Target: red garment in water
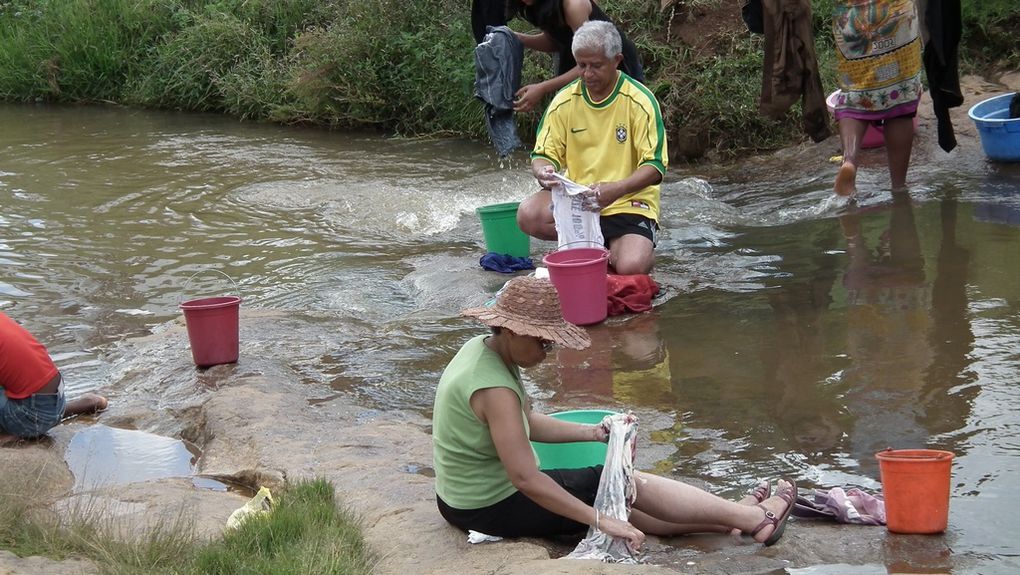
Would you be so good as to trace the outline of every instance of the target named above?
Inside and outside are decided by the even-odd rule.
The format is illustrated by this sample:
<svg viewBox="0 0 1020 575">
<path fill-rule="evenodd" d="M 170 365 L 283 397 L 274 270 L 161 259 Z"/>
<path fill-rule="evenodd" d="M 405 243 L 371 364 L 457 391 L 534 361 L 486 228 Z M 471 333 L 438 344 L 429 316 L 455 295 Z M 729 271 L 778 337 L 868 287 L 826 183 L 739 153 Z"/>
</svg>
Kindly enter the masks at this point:
<svg viewBox="0 0 1020 575">
<path fill-rule="evenodd" d="M 10 399 L 24 399 L 34 394 L 57 375 L 58 369 L 52 361 L 45 347 L 40 343 L 25 329 L 5 314 L 0 311 L 0 386 Z"/>
<path fill-rule="evenodd" d="M 630 312 L 635 313 L 645 312 L 652 308 L 651 302 L 653 297 L 659 293 L 659 285 L 646 274 L 622 275 L 608 274 L 607 279 L 608 315 L 612 316 Z"/>
</svg>

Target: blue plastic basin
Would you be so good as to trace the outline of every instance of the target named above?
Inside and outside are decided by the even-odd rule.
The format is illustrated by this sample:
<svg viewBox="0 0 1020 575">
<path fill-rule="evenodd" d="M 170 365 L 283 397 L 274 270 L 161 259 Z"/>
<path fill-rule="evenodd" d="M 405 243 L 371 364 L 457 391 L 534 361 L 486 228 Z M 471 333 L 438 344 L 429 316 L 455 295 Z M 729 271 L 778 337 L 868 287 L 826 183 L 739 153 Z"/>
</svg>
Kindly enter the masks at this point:
<svg viewBox="0 0 1020 575">
<path fill-rule="evenodd" d="M 1009 93 L 987 99 L 973 106 L 968 113 L 969 117 L 974 121 L 977 128 L 984 152 L 990 160 L 1005 162 L 1015 162 L 1020 161 L 1020 118 L 1009 118 L 1009 105 L 1015 93 Z"/>
</svg>

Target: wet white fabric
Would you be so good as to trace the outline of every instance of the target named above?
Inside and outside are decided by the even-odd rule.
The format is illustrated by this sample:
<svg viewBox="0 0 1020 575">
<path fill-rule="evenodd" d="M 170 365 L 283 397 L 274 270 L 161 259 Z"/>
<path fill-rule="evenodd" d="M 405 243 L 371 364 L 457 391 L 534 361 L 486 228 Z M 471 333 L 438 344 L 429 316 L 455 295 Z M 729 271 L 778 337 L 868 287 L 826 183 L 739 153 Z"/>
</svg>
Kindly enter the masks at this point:
<svg viewBox="0 0 1020 575">
<path fill-rule="evenodd" d="M 609 424 L 610 432 L 606 458 L 594 505 L 601 517 L 611 517 L 626 521 L 629 517 L 632 504 L 636 497 L 636 489 L 633 464 L 636 446 L 637 420 L 631 413 L 606 416 L 602 421 Z M 597 559 L 604 562 L 633 564 L 639 562 L 632 554 L 625 539 L 613 537 L 591 526 L 586 536 L 566 558 L 579 559 Z"/>
<path fill-rule="evenodd" d="M 497 542 L 502 540 L 502 537 L 490 535 L 472 530 L 468 530 L 468 543 L 473 544 L 488 542 Z"/>
<path fill-rule="evenodd" d="M 551 192 L 554 218 L 558 239 L 558 248 L 567 247 L 571 248 L 582 247 L 603 247 L 604 241 L 600 226 L 599 213 L 584 209 L 585 199 L 583 193 L 589 191 L 588 187 L 577 183 L 558 173 L 553 173 L 559 183 L 553 186 Z"/>
</svg>

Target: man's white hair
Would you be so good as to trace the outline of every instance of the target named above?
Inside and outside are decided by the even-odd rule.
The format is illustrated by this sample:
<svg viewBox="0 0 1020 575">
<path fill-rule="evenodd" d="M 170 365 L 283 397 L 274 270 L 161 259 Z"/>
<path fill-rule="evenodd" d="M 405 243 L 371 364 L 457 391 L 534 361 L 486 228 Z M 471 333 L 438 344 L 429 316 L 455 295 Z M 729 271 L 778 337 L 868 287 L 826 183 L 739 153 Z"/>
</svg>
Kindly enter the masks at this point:
<svg viewBox="0 0 1020 575">
<path fill-rule="evenodd" d="M 612 58 L 622 53 L 622 39 L 615 25 L 607 21 L 587 21 L 578 28 L 574 33 L 571 49 L 575 57 L 581 51 L 602 50 L 607 58 Z"/>
</svg>

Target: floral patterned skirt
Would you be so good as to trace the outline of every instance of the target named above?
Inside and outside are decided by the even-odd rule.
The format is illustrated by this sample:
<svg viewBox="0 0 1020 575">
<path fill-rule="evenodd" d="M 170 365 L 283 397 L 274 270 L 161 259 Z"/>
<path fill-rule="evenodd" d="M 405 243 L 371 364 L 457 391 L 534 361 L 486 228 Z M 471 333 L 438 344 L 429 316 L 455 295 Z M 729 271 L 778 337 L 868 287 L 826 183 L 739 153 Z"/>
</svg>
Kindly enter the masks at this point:
<svg viewBox="0 0 1020 575">
<path fill-rule="evenodd" d="M 837 120 L 845 117 L 875 121 L 915 114 L 923 88 L 921 80 L 922 59 L 919 17 L 913 0 L 837 0 L 833 13 L 833 32 L 836 46 L 838 78 L 840 91 L 836 99 L 835 114 Z"/>
</svg>

